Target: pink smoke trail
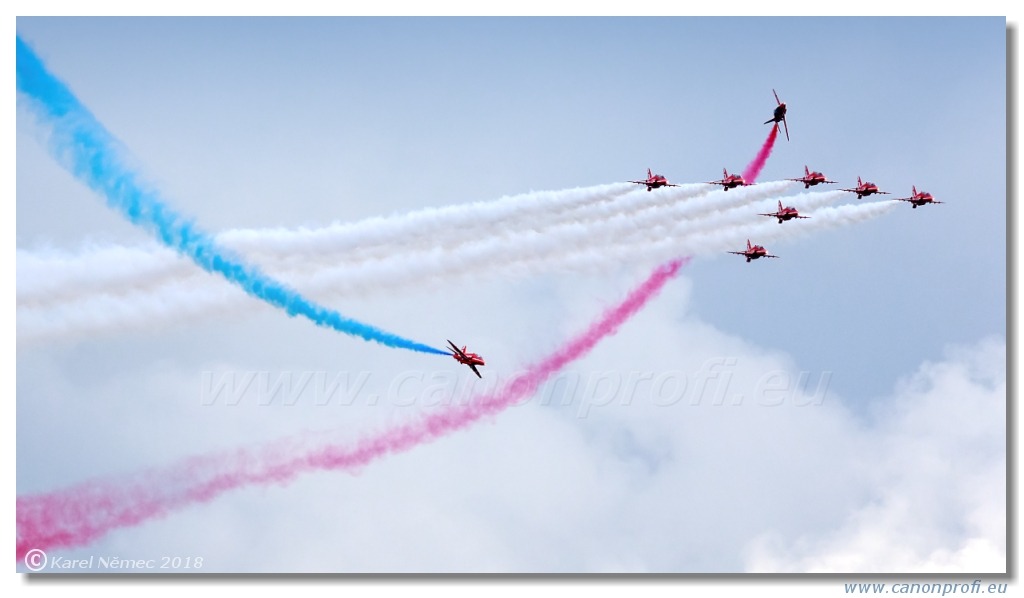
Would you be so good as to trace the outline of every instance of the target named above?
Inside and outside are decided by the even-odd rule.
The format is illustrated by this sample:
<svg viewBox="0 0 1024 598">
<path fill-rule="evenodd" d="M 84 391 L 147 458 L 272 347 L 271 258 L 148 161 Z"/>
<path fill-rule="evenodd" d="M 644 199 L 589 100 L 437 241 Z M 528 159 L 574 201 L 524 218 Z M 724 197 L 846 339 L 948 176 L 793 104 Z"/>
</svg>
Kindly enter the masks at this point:
<svg viewBox="0 0 1024 598">
<path fill-rule="evenodd" d="M 302 473 L 317 470 L 357 469 L 390 454 L 402 452 L 468 426 L 484 417 L 496 414 L 534 393 L 550 377 L 572 362 L 583 357 L 604 338 L 612 334 L 656 295 L 690 258 L 684 258 L 661 265 L 619 304 L 608 310 L 583 332 L 492 394 L 479 397 L 469 404 L 430 413 L 408 423 L 362 439 L 348 445 L 330 445 L 313 448 L 302 447 L 302 440 L 285 440 L 255 449 L 238 449 L 230 453 L 192 458 L 169 468 L 151 470 L 123 479 L 89 481 L 67 489 L 46 494 L 18 497 L 16 509 L 17 529 L 16 558 L 21 561 L 32 549 L 68 548 L 87 544 L 118 528 L 133 526 L 191 504 L 206 502 L 230 490 L 254 484 L 284 484 Z"/>
<path fill-rule="evenodd" d="M 778 133 L 778 124 L 771 128 L 769 135 L 758 153 L 742 173 L 743 178 L 747 183 L 751 183 L 755 182 L 771 153 Z"/>
</svg>

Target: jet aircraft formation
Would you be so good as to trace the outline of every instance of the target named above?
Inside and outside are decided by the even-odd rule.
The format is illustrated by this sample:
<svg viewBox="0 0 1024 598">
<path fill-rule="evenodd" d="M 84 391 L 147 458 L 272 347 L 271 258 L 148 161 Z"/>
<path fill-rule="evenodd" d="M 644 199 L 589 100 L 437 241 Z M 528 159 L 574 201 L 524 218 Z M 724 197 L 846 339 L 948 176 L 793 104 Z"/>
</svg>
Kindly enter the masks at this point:
<svg viewBox="0 0 1024 598">
<path fill-rule="evenodd" d="M 452 357 L 460 363 L 469 366 L 478 377 L 482 377 L 476 366 L 484 366 L 484 361 L 479 354 L 467 352 L 465 346 L 460 349 L 449 340 Z M 770 119 L 763 124 L 772 124 L 778 132 L 780 123 L 785 133 L 787 142 L 790 138 L 788 128 L 786 103 L 781 101 L 776 91 L 772 89 L 777 104 Z M 648 192 L 664 187 L 679 187 L 680 185 L 670 183 L 665 176 L 653 173 L 648 167 L 646 179 L 627 181 L 634 184 L 644 185 Z M 777 211 L 757 215 L 776 218 L 779 224 L 792 220 L 811 218 L 800 214 L 796 207 L 783 205 L 779 199 Z M 805 164 L 804 176 L 785 180 L 802 183 L 805 189 L 821 184 L 833 184 L 837 182 L 827 179 L 823 173 L 811 170 Z M 730 174 L 727 169 L 723 169 L 723 179 L 707 182 L 707 184 L 721 185 L 724 191 L 739 187 L 749 186 L 755 184 L 745 180 L 742 174 Z M 744 256 L 747 262 L 762 258 L 776 258 L 780 257 L 768 253 L 764 246 L 754 244 L 747 238 L 746 250 L 728 252 L 728 253 Z M 859 175 L 856 187 L 841 190 L 857 194 L 858 199 L 873 195 L 886 195 L 891 193 L 880 190 L 875 183 L 863 181 Z M 913 209 L 923 205 L 944 203 L 934 199 L 931 193 L 918 191 L 914 185 L 910 197 L 896 199 L 912 204 Z"/>
<path fill-rule="evenodd" d="M 772 117 L 762 124 L 772 123 L 778 131 L 780 122 L 784 129 L 787 140 L 789 140 L 786 103 L 781 101 L 776 91 L 773 88 L 773 94 L 777 103 Z M 833 184 L 837 181 L 828 180 L 823 173 L 811 170 L 805 164 L 803 177 L 785 180 L 803 183 L 805 189 L 821 184 Z M 779 224 L 790 220 L 811 218 L 799 214 L 798 209 L 792 206 L 783 206 L 780 199 L 777 211 L 772 213 L 762 213 L 758 215 L 776 218 Z M 730 174 L 727 169 L 723 169 L 723 178 L 706 184 L 722 185 L 724 191 L 738 187 L 751 185 L 754 183 L 746 181 L 742 175 Z M 779 256 L 768 254 L 764 246 L 753 244 L 748 238 L 746 250 L 740 251 L 732 251 L 727 253 L 745 256 L 747 262 L 764 257 L 774 258 Z M 841 190 L 856 193 L 859 199 L 872 195 L 883 195 L 891 193 L 879 190 L 876 184 L 864 181 L 858 176 L 857 187 Z M 943 203 L 935 200 L 930 193 L 917 191 L 916 186 L 912 186 L 912 196 L 898 199 L 910 203 L 915 208 L 921 205 Z M 648 191 L 663 185 L 652 185 L 652 177 L 648 169 Z M 654 175 L 659 181 L 668 182 L 662 175 Z M 641 180 L 632 182 L 644 184 Z"/>
</svg>

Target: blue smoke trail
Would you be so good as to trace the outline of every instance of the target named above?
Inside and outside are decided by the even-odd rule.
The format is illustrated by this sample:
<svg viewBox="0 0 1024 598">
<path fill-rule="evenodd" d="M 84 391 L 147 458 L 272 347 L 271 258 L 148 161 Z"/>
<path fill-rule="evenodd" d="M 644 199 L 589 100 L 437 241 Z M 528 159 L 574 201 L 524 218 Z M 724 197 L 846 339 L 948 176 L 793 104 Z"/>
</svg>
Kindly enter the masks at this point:
<svg viewBox="0 0 1024 598">
<path fill-rule="evenodd" d="M 189 257 L 205 270 L 220 274 L 252 295 L 286 311 L 290 316 L 303 316 L 320 325 L 387 346 L 434 354 L 449 355 L 446 351 L 413 341 L 346 317 L 335 311 L 315 303 L 219 246 L 211 235 L 200 229 L 189 219 L 170 208 L 156 192 L 143 189 L 137 180 L 137 175 L 118 160 L 120 144 L 77 99 L 63 83 L 47 71 L 41 60 L 18 35 L 17 40 L 17 90 L 34 101 L 33 106 L 42 120 L 52 125 L 50 150 L 57 161 L 88 186 L 105 196 L 109 205 L 119 211 L 132 222 L 153 232 L 163 243 Z"/>
</svg>

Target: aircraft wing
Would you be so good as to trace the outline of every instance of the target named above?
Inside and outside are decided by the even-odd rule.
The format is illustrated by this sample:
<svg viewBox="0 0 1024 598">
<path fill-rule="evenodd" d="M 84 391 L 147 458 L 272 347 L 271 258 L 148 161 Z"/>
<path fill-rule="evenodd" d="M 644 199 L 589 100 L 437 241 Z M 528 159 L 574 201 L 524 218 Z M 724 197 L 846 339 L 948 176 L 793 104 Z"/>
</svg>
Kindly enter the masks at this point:
<svg viewBox="0 0 1024 598">
<path fill-rule="evenodd" d="M 779 256 L 768 254 L 766 254 L 761 257 L 772 258 L 779 258 Z"/>
<path fill-rule="evenodd" d="M 780 214 L 776 213 L 761 213 L 757 214 L 760 215 L 769 217 L 773 217 L 777 218 L 781 217 Z"/>
<path fill-rule="evenodd" d="M 789 141 L 788 125 L 785 117 L 784 116 L 782 120 L 783 122 L 787 141 Z"/>
<path fill-rule="evenodd" d="M 912 204 L 913 207 L 915 207 L 932 204 L 939 204 L 946 203 L 940 201 L 934 200 L 924 201 L 919 203 L 911 199 L 903 198 L 898 198 L 894 200 L 905 201 Z"/>
<path fill-rule="evenodd" d="M 647 181 L 637 181 L 633 180 L 635 181 L 627 181 L 631 183 L 646 185 L 647 183 L 648 185 Z"/>
<path fill-rule="evenodd" d="M 469 366 L 478 377 L 482 379 L 482 376 L 475 366 L 475 364 L 468 364 Z"/>
<path fill-rule="evenodd" d="M 745 252 L 741 252 L 729 251 L 728 253 L 740 255 L 747 256 L 747 253 Z"/>
<path fill-rule="evenodd" d="M 890 194 L 892 193 L 888 192 L 877 191 L 873 193 L 881 195 L 884 194 Z"/>
<path fill-rule="evenodd" d="M 467 357 L 452 341 L 448 340 L 448 342 L 451 347 L 454 351 L 454 352 L 460 356 L 464 359 L 468 359 Z"/>
</svg>

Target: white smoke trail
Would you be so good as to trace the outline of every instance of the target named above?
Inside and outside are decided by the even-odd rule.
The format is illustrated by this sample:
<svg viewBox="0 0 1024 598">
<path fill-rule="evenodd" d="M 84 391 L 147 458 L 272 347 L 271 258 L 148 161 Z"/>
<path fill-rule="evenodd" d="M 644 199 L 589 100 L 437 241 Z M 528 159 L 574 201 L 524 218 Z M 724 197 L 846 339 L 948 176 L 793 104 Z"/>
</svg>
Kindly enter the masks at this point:
<svg viewBox="0 0 1024 598">
<path fill-rule="evenodd" d="M 341 264 L 354 268 L 369 260 L 399 263 L 424 255 L 460 251 L 481 244 L 498 248 L 523 244 L 542 234 L 557 243 L 565 243 L 565 235 L 580 237 L 581 226 L 614 228 L 655 226 L 667 219 L 694 218 L 738 206 L 780 192 L 793 184 L 782 181 L 726 192 L 704 184 L 658 190 L 654 193 L 635 193 L 617 198 L 578 205 L 582 198 L 607 197 L 608 186 L 566 191 L 552 203 L 563 208 L 562 220 L 553 219 L 547 211 L 517 217 L 499 227 L 477 229 L 480 234 L 472 236 L 461 229 L 419 234 L 416 245 L 407 241 L 407 230 L 413 221 L 423 224 L 424 218 L 447 224 L 472 218 L 479 223 L 506 211 L 511 200 L 505 199 L 488 204 L 427 210 L 389 219 L 369 219 L 355 225 L 333 225 L 319 229 L 228 231 L 218 236 L 218 241 L 270 270 L 294 272 L 329 269 Z M 65 253 L 50 252 L 41 254 L 18 250 L 18 308 L 38 307 L 79 300 L 96 293 L 116 295 L 163 286 L 191 276 L 192 265 L 161 246 L 138 250 L 120 247 L 105 247 L 89 251 L 79 258 Z M 546 201 L 553 194 L 547 192 L 519 198 L 516 202 L 534 203 L 539 196 Z M 370 253 L 360 244 L 378 242 L 377 251 Z M 492 252 L 481 258 L 498 259 Z"/>
<path fill-rule="evenodd" d="M 814 232 L 823 231 L 872 219 L 889 212 L 899 204 L 895 200 L 859 204 L 850 204 L 834 207 L 826 207 L 809 214 L 810 220 L 778 225 L 777 221 L 767 219 L 763 222 L 750 221 L 740 224 L 679 234 L 682 229 L 676 229 L 660 239 L 631 244 L 617 245 L 606 250 L 587 250 L 564 256 L 561 268 L 588 273 L 600 272 L 611 263 L 636 263 L 648 265 L 681 255 L 701 256 L 745 249 L 745 240 L 750 239 L 760 244 L 770 243 L 774 241 L 794 239 Z M 523 264 L 524 271 L 529 271 L 530 265 Z"/>
<path fill-rule="evenodd" d="M 253 261 L 290 263 L 315 267 L 343 259 L 349 263 L 437 247 L 453 247 L 498 234 L 512 235 L 521 230 L 543 230 L 568 221 L 594 221 L 638 210 L 658 208 L 707 194 L 710 190 L 707 185 L 686 185 L 653 193 L 638 192 L 629 184 L 618 183 L 569 190 L 536 192 L 490 201 L 420 210 L 399 216 L 371 218 L 353 223 L 331 225 L 317 229 L 230 230 L 217 235 L 217 241 L 227 248 L 243 254 Z M 85 293 L 124 293 L 165 284 L 188 275 L 194 266 L 163 246 L 151 245 L 142 249 L 112 246 L 88 248 L 78 254 L 54 251 L 30 251 L 19 249 L 17 253 L 18 273 L 17 297 L 19 306 L 26 307 L 76 299 Z"/>
<path fill-rule="evenodd" d="M 504 276 L 536 274 L 542 272 L 585 269 L 570 257 L 575 253 L 600 256 L 587 271 L 639 260 L 649 264 L 683 255 L 698 256 L 721 248 L 717 245 L 707 248 L 690 240 L 699 239 L 712 232 L 728 235 L 730 231 L 756 225 L 779 224 L 774 220 L 759 221 L 757 214 L 773 206 L 776 198 L 762 200 L 759 208 L 741 206 L 722 211 L 710 212 L 700 218 L 669 218 L 657 213 L 655 219 L 631 218 L 615 218 L 589 225 L 570 224 L 542 234 L 526 234 L 518 236 L 511 243 L 500 237 L 468 245 L 457 252 L 437 250 L 360 264 L 335 264 L 310 272 L 306 282 L 316 288 L 325 288 L 350 296 L 361 295 L 460 280 L 470 277 L 486 277 L 496 270 Z M 800 203 L 810 206 L 824 205 L 843 196 L 842 192 L 802 193 Z M 668 248 L 680 248 L 674 253 L 657 253 L 653 261 L 644 259 L 645 249 L 660 243 Z M 770 189 L 759 193 L 770 195 Z"/>
<path fill-rule="evenodd" d="M 683 220 L 658 228 L 634 228 L 633 234 L 619 236 L 590 232 L 590 238 L 571 227 L 572 234 L 554 235 L 563 244 L 559 245 L 542 235 L 520 235 L 510 240 L 520 244 L 514 247 L 500 243 L 480 246 L 473 251 L 496 252 L 515 257 L 499 264 L 481 264 L 460 252 L 429 255 L 416 254 L 414 262 L 367 261 L 356 267 L 340 266 L 331 269 L 310 271 L 270 270 L 277 277 L 323 299 L 359 296 L 401 288 L 406 285 L 427 286 L 445 284 L 467 278 L 497 277 L 506 278 L 525 277 L 544 272 L 605 272 L 610 266 L 622 264 L 651 265 L 683 255 L 698 256 L 739 249 L 748 237 L 762 243 L 795 237 L 876 217 L 892 209 L 897 202 L 878 202 L 819 209 L 808 214 L 812 219 L 778 225 L 772 218 L 755 219 L 755 209 L 736 208 L 712 212 L 703 218 Z M 212 314 L 242 311 L 261 307 L 236 290 L 201 272 L 153 289 L 116 295 L 100 294 L 43 308 L 18 309 L 18 341 L 31 341 L 112 330 L 127 330 L 140 326 Z M 835 199 L 837 192 L 803 193 L 791 200 L 806 211 Z"/>
<path fill-rule="evenodd" d="M 193 263 L 167 248 L 156 243 L 137 247 L 129 247 L 114 245 L 86 247 L 76 253 L 52 249 L 31 251 L 19 248 L 16 253 L 17 273 L 17 303 L 19 308 L 40 306 L 74 300 L 83 296 L 99 293 L 127 293 L 154 287 L 165 282 L 190 276 L 196 269 Z"/>
<path fill-rule="evenodd" d="M 693 184 L 646 193 L 625 182 L 569 190 L 536 192 L 497 200 L 422 210 L 398 216 L 372 218 L 352 223 L 336 224 L 317 229 L 275 229 L 226 231 L 218 236 L 218 241 L 235 250 L 258 259 L 265 257 L 280 259 L 284 256 L 329 256 L 332 260 L 341 254 L 348 262 L 441 246 L 452 246 L 499 234 L 510 235 L 523 230 L 539 231 L 562 223 L 607 218 L 640 210 L 667 206 L 709 193 L 707 185 Z"/>
<path fill-rule="evenodd" d="M 660 206 L 646 206 L 636 211 L 611 213 L 600 208 L 580 214 L 573 220 L 555 224 L 537 225 L 517 230 L 509 228 L 475 239 L 459 239 L 450 243 L 428 243 L 406 252 L 391 251 L 375 258 L 351 259 L 347 255 L 343 258 L 315 251 L 307 255 L 287 256 L 288 262 L 262 261 L 267 268 L 279 267 L 290 272 L 305 270 L 313 273 L 334 272 L 334 278 L 340 281 L 348 272 L 361 281 L 362 288 L 371 291 L 376 284 L 387 285 L 408 280 L 412 282 L 476 272 L 484 269 L 541 256 L 557 260 L 557 255 L 591 243 L 604 244 L 613 239 L 617 242 L 667 222 L 701 222 L 743 205 L 770 197 L 775 197 L 792 183 L 774 182 L 730 192 L 716 191 L 706 197 Z M 714 219 L 706 225 L 714 225 Z"/>
</svg>

